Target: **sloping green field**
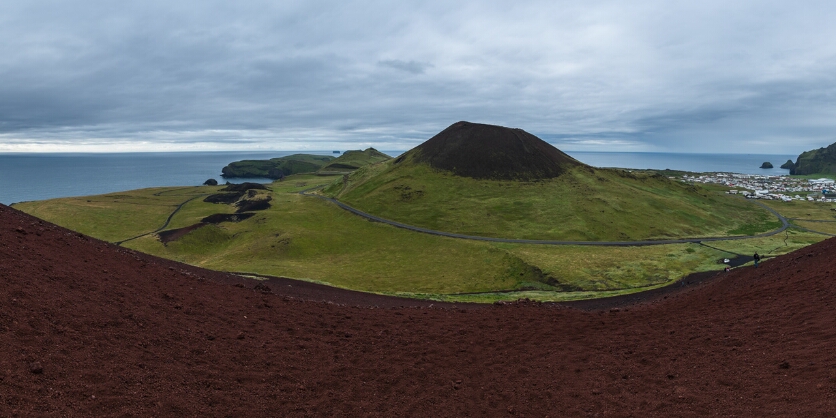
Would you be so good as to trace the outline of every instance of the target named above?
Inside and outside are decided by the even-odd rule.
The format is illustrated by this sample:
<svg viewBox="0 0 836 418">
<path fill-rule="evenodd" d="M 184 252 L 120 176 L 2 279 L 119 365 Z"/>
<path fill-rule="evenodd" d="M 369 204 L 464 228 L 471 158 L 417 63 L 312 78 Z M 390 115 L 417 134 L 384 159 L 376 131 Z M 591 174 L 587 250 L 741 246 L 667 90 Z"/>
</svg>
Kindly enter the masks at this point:
<svg viewBox="0 0 836 418">
<path fill-rule="evenodd" d="M 322 172 L 350 172 L 364 166 L 388 160 L 392 157 L 371 148 L 364 150 L 350 150 L 345 152 L 337 158 L 329 163 L 320 170 Z"/>
<path fill-rule="evenodd" d="M 325 156 L 306 154 L 294 154 L 288 156 L 280 157 L 267 160 L 245 160 L 233 162 L 223 168 L 222 172 L 224 176 L 229 178 L 240 177 L 258 177 L 276 179 L 281 178 L 288 175 L 310 173 L 317 171 L 327 164 L 334 160 L 334 156 Z"/>
<path fill-rule="evenodd" d="M 622 241 L 739 235 L 753 235 L 781 227 L 780 222 L 766 210 L 748 201 L 673 181 L 658 175 L 636 174 L 621 170 L 574 168 L 557 178 L 534 182 L 482 180 L 456 176 L 419 164 L 397 164 L 387 162 L 361 169 L 350 176 L 347 184 L 335 183 L 323 192 L 363 211 L 383 218 L 436 230 L 479 236 L 524 239 L 585 241 Z"/>
<path fill-rule="evenodd" d="M 819 235 L 793 232 L 770 238 L 712 243 L 715 249 L 695 244 L 685 244 L 636 247 L 551 246 L 489 243 L 440 237 L 413 232 L 366 220 L 319 199 L 298 194 L 302 190 L 331 183 L 336 179 L 309 175 L 289 177 L 269 185 L 273 206 L 242 222 L 204 226 L 165 246 L 154 233 L 125 242 L 124 246 L 152 254 L 212 269 L 291 277 L 359 290 L 442 300 L 492 301 L 529 297 L 541 300 L 565 300 L 632 292 L 666 284 L 691 272 L 723 269 L 718 260 L 732 255 L 726 251 L 748 254 L 756 250 L 765 255 L 784 252 L 824 239 Z M 120 241 L 158 230 L 177 207 L 183 204 L 171 219 L 169 229 L 189 226 L 212 213 L 230 213 L 235 209 L 228 205 L 205 203 L 201 198 L 217 191 L 218 187 L 194 187 L 146 189 L 105 195 L 21 203 L 14 207 L 60 225 L 112 242 Z"/>
</svg>

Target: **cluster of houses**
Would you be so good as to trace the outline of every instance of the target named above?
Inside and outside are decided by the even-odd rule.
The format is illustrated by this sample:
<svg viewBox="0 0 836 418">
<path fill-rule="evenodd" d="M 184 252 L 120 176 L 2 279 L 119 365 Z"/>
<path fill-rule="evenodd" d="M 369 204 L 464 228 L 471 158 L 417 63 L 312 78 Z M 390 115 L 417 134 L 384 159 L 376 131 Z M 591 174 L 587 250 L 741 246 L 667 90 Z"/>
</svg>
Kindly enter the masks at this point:
<svg viewBox="0 0 836 418">
<path fill-rule="evenodd" d="M 693 183 L 706 183 L 721 184 L 732 188 L 726 193 L 743 195 L 748 198 L 789 201 L 794 200 L 801 200 L 827 202 L 836 202 L 836 180 L 824 178 L 818 179 L 803 179 L 784 176 L 772 176 L 730 173 L 705 173 L 707 174 L 684 175 L 682 181 Z"/>
</svg>

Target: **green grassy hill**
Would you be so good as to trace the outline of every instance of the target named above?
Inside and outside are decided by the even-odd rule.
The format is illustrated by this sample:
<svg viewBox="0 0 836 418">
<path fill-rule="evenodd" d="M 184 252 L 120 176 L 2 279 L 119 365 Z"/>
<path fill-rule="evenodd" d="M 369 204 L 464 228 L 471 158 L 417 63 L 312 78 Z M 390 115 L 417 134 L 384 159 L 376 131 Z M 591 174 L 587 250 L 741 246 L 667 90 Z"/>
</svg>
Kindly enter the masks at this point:
<svg viewBox="0 0 836 418">
<path fill-rule="evenodd" d="M 790 174 L 794 175 L 829 174 L 836 174 L 836 142 L 826 147 L 814 150 L 806 151 L 799 155 L 796 162 L 790 168 Z"/>
<path fill-rule="evenodd" d="M 323 172 L 336 172 L 347 173 L 367 165 L 389 160 L 391 157 L 372 148 L 368 148 L 365 150 L 351 150 L 347 151 L 340 156 L 323 167 L 318 171 Z"/>
<path fill-rule="evenodd" d="M 222 169 L 222 174 L 225 178 L 248 177 L 260 177 L 276 179 L 295 174 L 302 174 L 315 172 L 334 160 L 334 156 L 328 156 L 304 154 L 294 154 L 288 156 L 266 160 L 244 160 L 231 163 Z"/>
<path fill-rule="evenodd" d="M 396 159 L 357 170 L 350 176 L 327 187 L 323 193 L 370 214 L 407 224 L 447 232 L 488 237 L 572 241 L 629 241 L 757 234 L 781 227 L 780 221 L 763 208 L 745 200 L 721 195 L 653 173 L 636 173 L 614 169 L 599 169 L 583 164 L 538 138 L 520 129 L 466 122 L 458 122 Z"/>
<path fill-rule="evenodd" d="M 564 300 L 605 296 L 636 291 L 662 285 L 691 272 L 723 269 L 718 261 L 732 254 L 697 244 L 678 244 L 636 247 L 555 246 L 492 243 L 447 238 L 418 233 L 363 219 L 322 200 L 297 194 L 301 190 L 332 182 L 333 178 L 311 175 L 295 175 L 269 186 L 272 206 L 241 222 L 225 222 L 196 229 L 175 241 L 163 243 L 154 232 L 162 226 L 170 214 L 174 214 L 166 230 L 188 227 L 215 213 L 234 213 L 236 206 L 204 202 L 204 197 L 220 192 L 221 186 L 175 187 L 129 191 L 96 196 L 66 198 L 15 204 L 15 208 L 77 231 L 113 242 L 125 241 L 122 246 L 159 256 L 213 269 L 291 277 L 359 290 L 442 300 L 489 301 L 526 297 L 542 300 Z M 712 247 L 740 253 L 782 254 L 823 239 L 821 235 L 791 231 L 787 235 L 712 243 Z M 820 209 L 812 202 L 793 203 L 794 210 L 810 219 L 831 218 L 829 209 Z M 775 201 L 776 209 L 790 208 Z"/>
<path fill-rule="evenodd" d="M 191 228 L 210 215 L 228 215 L 240 210 L 233 205 L 205 202 L 206 197 L 218 193 L 220 187 L 164 188 L 17 204 L 17 208 L 69 228 L 148 253 L 212 269 L 292 277 L 358 290 L 446 300 L 488 301 L 528 297 L 546 301 L 606 296 L 662 286 L 690 272 L 722 269 L 721 260 L 739 254 L 780 254 L 824 238 L 813 233 L 792 231 L 780 235 L 714 243 L 710 246 L 693 243 L 632 247 L 555 246 L 466 240 L 419 233 L 364 219 L 329 202 L 298 192 L 321 186 L 323 192 L 368 213 L 409 224 L 442 231 L 491 237 L 577 241 L 622 241 L 758 234 L 782 225 L 771 213 L 751 202 L 709 188 L 684 184 L 655 173 L 593 168 L 579 162 L 532 135 L 520 130 L 460 121 L 402 156 L 362 166 L 348 176 L 292 175 L 253 196 L 271 204 L 245 218 Z M 346 166 L 380 157 L 367 149 L 369 155 L 347 155 Z M 323 167 L 334 157 L 315 156 Z M 171 239 L 162 242 L 159 234 L 168 232 Z M 808 205 L 796 209 L 813 213 Z"/>
<path fill-rule="evenodd" d="M 616 241 L 757 234 L 780 227 L 780 222 L 766 210 L 748 201 L 719 194 L 670 180 L 660 175 L 636 174 L 621 170 L 591 168 L 583 166 L 573 167 L 557 178 L 528 182 L 473 179 L 434 169 L 426 164 L 403 161 L 398 164 L 390 162 L 362 169 L 349 176 L 347 185 L 339 181 L 325 189 L 324 193 L 366 212 L 391 220 L 437 230 L 473 235 L 506 238 L 593 241 Z"/>
</svg>

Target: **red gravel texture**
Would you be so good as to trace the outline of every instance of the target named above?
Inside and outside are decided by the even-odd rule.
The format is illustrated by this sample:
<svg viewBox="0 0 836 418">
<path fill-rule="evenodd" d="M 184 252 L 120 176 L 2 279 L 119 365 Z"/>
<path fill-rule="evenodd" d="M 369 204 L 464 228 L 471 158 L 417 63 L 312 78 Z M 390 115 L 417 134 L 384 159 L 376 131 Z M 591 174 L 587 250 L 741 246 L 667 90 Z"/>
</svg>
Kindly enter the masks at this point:
<svg viewBox="0 0 836 418">
<path fill-rule="evenodd" d="M 728 416 L 836 417 L 836 292 L 836 241 L 829 240 L 765 262 L 758 268 L 741 268 L 643 299 L 587 306 L 585 310 L 559 305 L 517 303 L 498 306 L 441 305 L 360 294 L 277 279 L 264 284 L 144 255 L 74 233 L 0 205 L 0 416 L 116 416 L 120 417 L 209 416 L 368 416 L 685 417 Z"/>
</svg>

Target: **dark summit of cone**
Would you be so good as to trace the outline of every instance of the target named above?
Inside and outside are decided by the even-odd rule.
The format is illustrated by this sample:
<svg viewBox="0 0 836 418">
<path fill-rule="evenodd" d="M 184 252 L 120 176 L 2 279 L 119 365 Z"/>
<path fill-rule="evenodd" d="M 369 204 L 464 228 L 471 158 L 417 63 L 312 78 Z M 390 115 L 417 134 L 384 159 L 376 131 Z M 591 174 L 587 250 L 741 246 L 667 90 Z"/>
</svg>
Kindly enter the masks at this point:
<svg viewBox="0 0 836 418">
<path fill-rule="evenodd" d="M 499 126 L 466 122 L 462 121 L 452 125 L 409 152 L 416 162 L 426 163 L 435 168 L 450 171 L 459 176 L 483 179 L 512 180 L 529 180 L 553 178 L 562 174 L 570 167 L 584 165 L 541 139 L 521 129 L 516 129 Z"/>
</svg>

